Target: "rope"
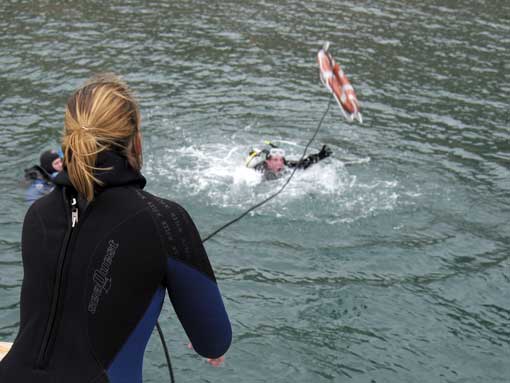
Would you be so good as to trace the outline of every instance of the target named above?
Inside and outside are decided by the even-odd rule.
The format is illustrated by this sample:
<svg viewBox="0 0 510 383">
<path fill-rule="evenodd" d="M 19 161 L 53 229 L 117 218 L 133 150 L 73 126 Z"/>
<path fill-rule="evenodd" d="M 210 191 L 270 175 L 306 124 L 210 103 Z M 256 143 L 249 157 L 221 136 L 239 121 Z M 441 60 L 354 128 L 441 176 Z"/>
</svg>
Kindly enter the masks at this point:
<svg viewBox="0 0 510 383">
<path fill-rule="evenodd" d="M 156 325 L 157 329 L 164 351 L 167 363 L 168 371 L 169 369 L 170 381 L 173 383 L 175 383 L 175 380 L 172 367 L 169 353 L 163 333 L 159 323 L 159 321 L 157 321 Z"/>
<path fill-rule="evenodd" d="M 290 182 L 298 168 L 296 166 L 286 181 L 278 191 L 260 202 L 251 207 L 234 219 L 228 222 L 204 238 L 201 242 L 204 243 L 226 228 L 244 218 L 247 214 L 268 202 L 280 194 Z M 333 96 L 332 94 L 329 99 L 327 107 L 323 114 L 313 135 L 306 145 L 299 161 L 300 163 L 305 157 L 308 149 L 317 135 L 329 110 Z M 164 350 L 171 381 L 173 383 L 175 382 L 169 354 L 163 334 L 158 320 L 157 324 L 157 328 Z"/>
<path fill-rule="evenodd" d="M 228 222 L 207 236 L 201 242 L 204 243 L 211 238 L 229 226 L 240 220 L 252 211 L 268 202 L 280 194 L 286 187 L 290 182 L 294 175 L 298 167 L 295 167 L 290 175 L 287 180 L 278 191 L 273 194 L 262 201 L 254 205 L 248 209 L 236 218 Z M 331 100 L 333 96 L 331 96 L 329 100 L 327 108 L 323 114 L 317 127 L 313 135 L 307 144 L 299 161 L 300 162 L 303 160 L 309 147 L 315 138 L 319 131 L 326 115 L 329 110 L 331 104 Z"/>
</svg>

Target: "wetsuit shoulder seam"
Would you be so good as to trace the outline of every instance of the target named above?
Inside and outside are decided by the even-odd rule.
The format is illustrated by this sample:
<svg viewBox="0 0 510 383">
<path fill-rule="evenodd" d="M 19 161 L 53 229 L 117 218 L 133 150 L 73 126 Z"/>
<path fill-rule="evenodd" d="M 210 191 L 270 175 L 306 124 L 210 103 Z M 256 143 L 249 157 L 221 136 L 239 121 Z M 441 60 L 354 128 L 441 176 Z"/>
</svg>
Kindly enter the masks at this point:
<svg viewBox="0 0 510 383">
<path fill-rule="evenodd" d="M 148 207 L 143 207 L 122 220 L 122 221 L 116 224 L 115 226 L 111 227 L 111 229 L 97 241 L 97 244 L 93 251 L 93 255 L 95 253 L 98 247 L 103 239 L 109 236 L 111 232 L 118 228 L 133 218 L 140 214 L 149 209 Z"/>
<path fill-rule="evenodd" d="M 154 215 L 149 206 L 145 207 L 149 210 L 149 214 L 151 217 L 154 227 L 159 239 L 159 243 L 162 250 L 162 255 L 161 253 L 162 260 L 162 264 L 165 266 L 170 255 L 169 251 L 166 248 L 164 239 L 160 231 L 160 227 L 159 223 L 160 223 Z M 166 276 L 166 271 L 165 274 Z"/>
<path fill-rule="evenodd" d="M 152 221 L 159 240 L 159 242 L 162 252 L 162 264 L 165 266 L 170 255 L 166 248 L 164 239 L 160 231 L 159 223 L 154 214 L 153 209 L 147 204 L 147 199 L 154 199 L 158 200 L 158 197 L 154 196 L 146 191 L 138 190 L 135 192 L 141 200 L 144 205 L 144 209 L 147 210 Z"/>
<path fill-rule="evenodd" d="M 161 231 L 165 229 L 161 227 L 162 223 L 155 215 L 153 211 L 151 211 L 151 215 L 156 226 L 160 240 L 164 255 L 164 261 L 166 265 L 169 259 L 174 259 L 187 265 L 216 283 L 216 279 L 198 265 L 192 262 L 188 262 L 175 256 L 168 247 Z M 175 213 L 179 213 L 186 217 L 192 225 L 194 225 L 193 221 L 186 209 L 177 202 L 158 197 L 147 192 L 143 192 L 147 195 L 145 198 L 153 200 L 151 202 L 158 205 L 163 208 L 163 211 L 156 210 L 161 216 L 163 220 L 170 220 L 172 219 L 166 215 L 172 212 Z M 201 242 L 200 234 L 196 228 L 198 239 Z M 150 210 L 153 210 L 151 207 Z M 212 267 L 211 272 L 212 274 Z"/>
</svg>

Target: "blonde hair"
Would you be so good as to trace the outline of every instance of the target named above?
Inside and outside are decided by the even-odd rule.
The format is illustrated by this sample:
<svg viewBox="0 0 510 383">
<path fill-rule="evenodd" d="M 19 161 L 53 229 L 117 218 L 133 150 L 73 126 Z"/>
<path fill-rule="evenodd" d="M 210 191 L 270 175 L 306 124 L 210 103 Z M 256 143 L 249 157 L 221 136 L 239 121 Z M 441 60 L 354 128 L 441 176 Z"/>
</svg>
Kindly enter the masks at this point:
<svg viewBox="0 0 510 383">
<path fill-rule="evenodd" d="M 65 112 L 64 129 L 62 144 L 64 155 L 64 162 L 71 182 L 77 191 L 89 201 L 93 200 L 95 185 L 101 185 L 101 181 L 94 176 L 94 170 L 108 170 L 96 168 L 96 162 L 98 154 L 104 151 L 115 149 L 121 151 L 135 170 L 141 170 L 142 161 L 139 138 L 140 126 L 140 113 L 138 105 L 127 85 L 120 78 L 113 74 L 99 74 L 89 80 L 80 88 L 72 94 L 68 100 Z"/>
</svg>

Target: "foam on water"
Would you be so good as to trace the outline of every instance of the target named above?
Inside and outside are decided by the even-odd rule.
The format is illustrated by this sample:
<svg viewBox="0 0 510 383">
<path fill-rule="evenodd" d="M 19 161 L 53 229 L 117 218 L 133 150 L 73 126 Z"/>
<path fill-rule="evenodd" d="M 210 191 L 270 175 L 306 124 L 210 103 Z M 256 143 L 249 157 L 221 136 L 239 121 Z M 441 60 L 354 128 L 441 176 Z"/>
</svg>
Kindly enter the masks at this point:
<svg viewBox="0 0 510 383">
<path fill-rule="evenodd" d="M 211 143 L 172 148 L 165 148 L 146 157 L 145 174 L 150 178 L 158 179 L 160 183 L 171 185 L 172 191 L 176 195 L 199 196 L 206 205 L 224 208 L 237 208 L 241 211 L 265 199 L 281 188 L 291 174 L 290 170 L 280 179 L 273 181 L 265 181 L 260 173 L 243 165 L 250 147 L 242 145 L 228 145 L 224 143 Z M 308 221 L 321 221 L 333 224 L 340 222 L 351 222 L 380 210 L 391 210 L 396 206 L 399 196 L 398 181 L 373 178 L 368 182 L 360 182 L 357 174 L 370 164 L 370 158 L 352 158 L 343 161 L 333 156 L 305 170 L 297 170 L 291 182 L 287 185 L 286 190 L 271 203 L 270 207 L 262 206 L 256 213 L 282 215 L 292 219 L 295 214 Z M 285 150 L 289 159 L 299 158 L 304 147 L 289 141 L 278 141 Z"/>
</svg>

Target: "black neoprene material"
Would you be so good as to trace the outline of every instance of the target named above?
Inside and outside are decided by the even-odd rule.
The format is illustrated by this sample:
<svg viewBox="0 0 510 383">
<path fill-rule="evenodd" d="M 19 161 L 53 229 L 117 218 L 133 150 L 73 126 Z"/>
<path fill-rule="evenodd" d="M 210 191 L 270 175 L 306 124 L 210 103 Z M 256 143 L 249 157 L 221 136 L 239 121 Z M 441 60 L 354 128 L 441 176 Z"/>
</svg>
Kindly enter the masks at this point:
<svg viewBox="0 0 510 383">
<path fill-rule="evenodd" d="M 322 150 L 321 152 L 309 155 L 301 160 L 290 160 L 284 159 L 284 163 L 286 167 L 291 168 L 305 169 L 325 158 L 330 155 L 323 155 Z M 281 178 L 285 172 L 276 173 L 268 169 L 265 161 L 254 167 L 255 171 L 256 170 L 264 173 L 264 180 L 275 180 Z"/>
<path fill-rule="evenodd" d="M 175 259 L 211 281 L 211 286 L 217 287 L 214 274 L 193 221 L 184 209 L 174 202 L 156 197 L 142 190 L 145 184 L 145 178 L 129 166 L 127 160 L 114 151 L 99 155 L 97 167 L 112 168 L 95 174 L 104 183 L 100 191 L 85 209 L 78 209 L 78 223 L 72 228 L 71 214 L 76 193 L 64 171 L 57 177 L 55 190 L 32 205 L 26 214 L 22 236 L 22 251 L 24 274 L 21 295 L 19 332 L 11 350 L 0 364 L 0 383 L 109 383 L 107 370 L 121 348 L 142 318 L 157 290 L 162 286 L 181 294 L 178 286 L 170 286 L 168 271 L 168 258 Z M 212 334 L 210 338 L 199 335 L 205 344 L 193 344 L 205 357 L 218 357 L 226 351 L 230 343 L 230 325 L 218 292 L 219 300 L 203 303 L 214 307 L 223 318 L 211 320 L 204 315 L 199 324 L 206 332 L 227 334 L 220 347 Z M 185 321 L 192 317 L 193 307 L 184 307 L 190 312 L 180 313 L 183 308 L 175 308 L 189 336 L 189 330 Z M 207 341 L 216 342 L 215 351 L 208 351 Z"/>
<path fill-rule="evenodd" d="M 318 162 L 322 159 L 325 158 L 320 155 L 320 153 L 315 153 L 317 154 L 312 154 L 306 157 L 300 161 L 285 160 L 284 162 L 287 167 L 291 168 L 306 169 L 312 165 Z"/>
</svg>

